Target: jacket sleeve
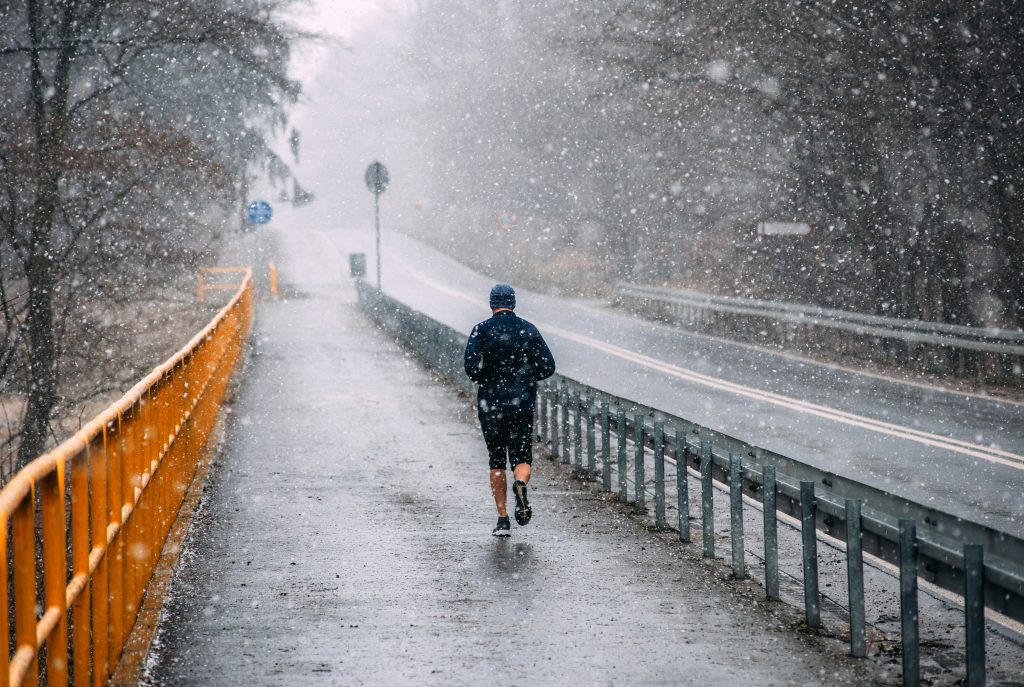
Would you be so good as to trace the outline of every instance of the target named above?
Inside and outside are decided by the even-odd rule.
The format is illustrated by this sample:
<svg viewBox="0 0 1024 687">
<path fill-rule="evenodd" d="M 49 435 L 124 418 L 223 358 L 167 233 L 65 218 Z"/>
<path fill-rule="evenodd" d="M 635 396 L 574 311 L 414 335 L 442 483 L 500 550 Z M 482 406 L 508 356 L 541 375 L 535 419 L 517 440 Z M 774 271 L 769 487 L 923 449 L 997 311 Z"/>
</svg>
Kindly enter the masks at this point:
<svg viewBox="0 0 1024 687">
<path fill-rule="evenodd" d="M 532 337 L 530 350 L 531 364 L 534 374 L 534 381 L 539 381 L 547 378 L 554 374 L 556 367 L 553 356 L 548 346 L 543 338 L 537 330 L 535 337 Z"/>
<path fill-rule="evenodd" d="M 481 381 L 482 359 L 479 326 L 475 326 L 469 336 L 464 354 L 464 366 L 467 376 L 473 381 L 478 383 Z"/>
</svg>

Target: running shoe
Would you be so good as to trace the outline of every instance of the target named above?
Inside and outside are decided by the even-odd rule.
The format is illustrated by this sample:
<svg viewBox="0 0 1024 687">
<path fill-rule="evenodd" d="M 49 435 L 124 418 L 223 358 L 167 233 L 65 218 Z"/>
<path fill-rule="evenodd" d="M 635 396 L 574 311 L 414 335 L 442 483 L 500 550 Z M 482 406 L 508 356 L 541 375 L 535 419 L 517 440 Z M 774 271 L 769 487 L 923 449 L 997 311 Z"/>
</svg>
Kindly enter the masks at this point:
<svg viewBox="0 0 1024 687">
<path fill-rule="evenodd" d="M 492 533 L 493 536 L 500 537 L 510 537 L 511 533 L 510 528 L 510 521 L 508 517 L 499 517 L 497 524 Z"/>
<path fill-rule="evenodd" d="M 525 482 L 516 479 L 513 485 L 513 491 L 516 501 L 515 515 L 517 523 L 521 526 L 528 524 L 532 516 L 532 510 L 529 504 L 527 496 L 527 486 Z"/>
</svg>

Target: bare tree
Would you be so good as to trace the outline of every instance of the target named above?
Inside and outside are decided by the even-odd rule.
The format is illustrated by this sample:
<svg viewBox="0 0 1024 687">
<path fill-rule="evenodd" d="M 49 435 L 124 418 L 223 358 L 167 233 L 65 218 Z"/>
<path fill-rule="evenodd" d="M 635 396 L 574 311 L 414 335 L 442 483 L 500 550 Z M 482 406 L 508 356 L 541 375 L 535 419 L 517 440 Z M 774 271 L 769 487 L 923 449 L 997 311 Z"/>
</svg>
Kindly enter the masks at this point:
<svg viewBox="0 0 1024 687">
<path fill-rule="evenodd" d="M 298 95 L 298 85 L 286 76 L 290 45 L 295 35 L 282 25 L 278 15 L 286 3 L 273 0 L 184 0 L 170 4 L 137 0 L 21 0 L 0 7 L 0 131 L 0 266 L 0 298 L 4 298 L 4 349 L 0 349 L 0 373 L 21 361 L 14 383 L 28 398 L 21 426 L 18 458 L 21 465 L 42 451 L 48 439 L 50 417 L 60 400 L 61 361 L 74 342 L 67 341 L 68 316 L 101 318 L 103 299 L 122 299 L 139 290 L 131 288 L 165 267 L 193 259 L 205 240 L 203 218 L 240 207 L 239 189 L 250 170 L 259 167 L 287 177 L 287 167 L 271 153 L 264 135 L 285 125 L 285 109 Z M 77 321 L 76 332 L 90 330 Z"/>
<path fill-rule="evenodd" d="M 598 224 L 604 239 L 589 249 L 605 253 L 590 270 L 598 284 L 611 276 L 643 281 L 684 283 L 695 287 L 917 318 L 990 326 L 1020 326 L 1024 300 L 1022 179 L 1024 140 L 1018 132 L 1024 98 L 1024 38 L 1020 2 L 993 0 L 971 3 L 720 0 L 595 0 L 565 3 L 516 0 L 483 6 L 462 0 L 432 0 L 416 14 L 421 62 L 430 74 L 432 117 L 425 117 L 436 153 L 434 184 L 450 217 L 435 218 L 441 228 L 423 234 L 453 234 L 460 256 L 472 255 L 474 242 L 461 239 L 490 225 L 481 211 L 506 194 L 543 221 L 519 229 L 562 256 L 578 252 L 582 226 Z M 758 221 L 799 220 L 814 225 L 811 237 L 777 242 L 755 236 Z M 781 252 L 787 265 L 785 279 L 774 279 Z"/>
</svg>

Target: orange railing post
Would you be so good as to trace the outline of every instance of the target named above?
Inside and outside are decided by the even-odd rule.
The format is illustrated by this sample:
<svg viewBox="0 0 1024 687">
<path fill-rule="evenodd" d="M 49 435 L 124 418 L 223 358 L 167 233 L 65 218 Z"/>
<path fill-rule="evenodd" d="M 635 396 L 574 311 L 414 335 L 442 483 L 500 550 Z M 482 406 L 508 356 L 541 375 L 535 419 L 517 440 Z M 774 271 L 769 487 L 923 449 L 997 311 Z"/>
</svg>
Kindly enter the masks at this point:
<svg viewBox="0 0 1024 687">
<path fill-rule="evenodd" d="M 8 585 L 9 579 L 7 541 L 8 518 L 4 517 L 0 521 L 0 526 L 5 536 L 0 537 L 0 610 L 0 637 L 6 640 L 10 638 Z M 0 674 L 0 686 L 7 687 L 10 683 L 10 657 L 5 647 L 0 647 Z"/>
<path fill-rule="evenodd" d="M 200 301 L 210 289 L 234 289 L 236 293 L 199 335 L 73 437 L 19 471 L 0 493 L 0 640 L 0 687 L 39 684 L 41 649 L 45 646 L 47 684 L 59 687 L 70 684 L 97 687 L 107 684 L 128 638 L 165 540 L 214 424 L 218 408 L 252 320 L 252 271 L 240 268 L 208 268 L 199 275 Z M 203 272 L 241 274 L 240 284 L 209 283 Z M 37 612 L 36 580 L 42 574 L 43 608 Z M 9 617 L 14 617 L 13 655 L 6 649 L 12 641 Z M 70 504 L 66 496 L 66 479 L 70 479 Z"/>
<path fill-rule="evenodd" d="M 47 684 L 56 687 L 68 686 L 68 645 L 66 640 L 68 627 L 66 614 L 67 584 L 65 573 L 67 568 L 66 549 L 64 472 L 65 465 L 63 460 L 57 460 L 56 470 L 45 475 L 40 483 L 44 585 L 44 598 L 45 606 L 43 620 L 53 627 L 53 633 L 46 632 L 54 640 L 47 643 Z"/>
<path fill-rule="evenodd" d="M 279 299 L 279 290 L 276 266 L 274 261 L 268 261 L 268 274 L 271 294 L 274 300 Z"/>
<path fill-rule="evenodd" d="M 120 409 L 114 421 L 109 446 L 111 450 L 108 458 L 107 503 L 107 514 L 108 532 L 106 539 L 105 551 L 110 563 L 108 570 L 108 625 L 106 629 L 108 647 L 120 647 L 122 630 L 123 564 L 123 551 L 124 539 L 122 527 L 122 469 L 123 443 Z M 116 658 L 110 655 L 109 659 Z"/>
<path fill-rule="evenodd" d="M 90 445 L 89 460 L 92 479 L 92 499 L 90 505 L 91 537 L 90 558 L 97 557 L 98 562 L 92 575 L 92 660 L 93 669 L 92 678 L 92 687 L 101 687 L 106 684 L 106 676 L 110 671 L 108 656 L 109 591 L 108 576 L 110 557 L 103 555 L 107 547 L 109 526 L 108 496 L 109 452 L 108 444 L 109 434 L 109 423 L 103 423 L 100 436 Z"/>
<path fill-rule="evenodd" d="M 74 663 L 71 669 L 72 680 L 75 685 L 89 685 L 89 621 L 90 617 L 89 578 L 89 505 L 88 500 L 89 488 L 88 459 L 71 461 L 71 527 L 72 579 L 69 587 L 75 585 L 77 595 L 72 604 L 72 651 L 74 658 Z"/>
<path fill-rule="evenodd" d="M 15 630 L 16 649 L 12 662 L 12 684 L 38 685 L 38 674 L 35 607 L 36 603 L 35 536 L 35 488 L 30 484 L 26 498 L 22 499 L 13 513 L 12 538 L 14 560 Z"/>
</svg>

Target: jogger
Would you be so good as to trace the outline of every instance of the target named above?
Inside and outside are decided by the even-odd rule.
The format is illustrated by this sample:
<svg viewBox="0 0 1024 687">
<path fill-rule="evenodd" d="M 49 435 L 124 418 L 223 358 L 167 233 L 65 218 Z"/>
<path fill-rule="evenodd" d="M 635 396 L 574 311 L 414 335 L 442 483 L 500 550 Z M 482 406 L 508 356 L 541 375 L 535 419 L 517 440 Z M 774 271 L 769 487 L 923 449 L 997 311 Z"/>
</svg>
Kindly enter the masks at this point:
<svg viewBox="0 0 1024 687">
<path fill-rule="evenodd" d="M 555 370 L 555 362 L 546 343 L 535 326 L 515 314 L 515 293 L 511 286 L 497 283 L 491 290 L 489 303 L 492 310 L 492 317 L 476 325 L 470 334 L 464 357 L 465 370 L 470 379 L 478 383 L 478 413 L 489 456 L 490 482 L 498 514 L 498 523 L 492 533 L 496 536 L 510 536 L 510 524 L 507 511 L 507 487 L 506 464 L 512 468 L 514 477 L 513 491 L 516 501 L 515 515 L 518 525 L 526 525 L 532 516 L 527 493 L 527 485 L 531 476 L 533 421 L 536 399 L 536 383 L 552 375 Z"/>
</svg>

